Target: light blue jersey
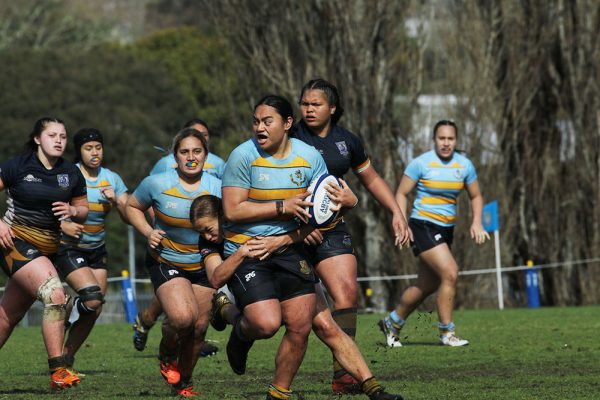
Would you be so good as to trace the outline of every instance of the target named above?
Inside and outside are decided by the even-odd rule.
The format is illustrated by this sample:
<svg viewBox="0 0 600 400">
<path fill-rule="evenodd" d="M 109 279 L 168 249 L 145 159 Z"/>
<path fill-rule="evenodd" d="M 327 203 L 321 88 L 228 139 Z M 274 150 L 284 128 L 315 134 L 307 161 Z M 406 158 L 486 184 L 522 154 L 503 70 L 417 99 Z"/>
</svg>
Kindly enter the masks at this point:
<svg viewBox="0 0 600 400">
<path fill-rule="evenodd" d="M 225 161 L 218 156 L 214 154 L 209 152 L 206 160 L 203 167 L 203 171 L 216 177 L 222 179 L 223 174 L 225 167 Z M 171 169 L 177 168 L 177 164 L 174 158 L 173 154 L 170 153 L 158 160 L 152 169 L 149 175 L 153 175 L 165 172 Z"/>
<path fill-rule="evenodd" d="M 456 200 L 462 189 L 477 179 L 476 171 L 471 161 L 455 151 L 450 161 L 442 161 L 433 149 L 414 159 L 407 167 L 403 174 L 417 183 L 417 195 L 412 208 L 411 218 L 429 221 L 442 226 L 454 226 L 456 218 Z"/>
<path fill-rule="evenodd" d="M 223 178 L 223 186 L 238 187 L 249 190 L 248 201 L 253 202 L 272 202 L 285 199 L 304 192 L 314 178 L 328 172 L 325 163 L 319 152 L 313 147 L 297 139 L 291 139 L 291 153 L 286 159 L 277 159 L 262 151 L 254 139 L 250 139 L 234 149 L 229 158 Z M 287 217 L 283 219 L 279 218 L 249 223 L 226 223 L 225 228 L 225 255 L 230 255 L 242 244 L 254 236 L 269 236 L 287 233 L 298 228 L 299 224 L 296 219 Z"/>
<path fill-rule="evenodd" d="M 155 214 L 155 229 L 163 230 L 166 234 L 156 249 L 148 249 L 151 256 L 158 261 L 187 270 L 196 270 L 204 267 L 198 248 L 199 234 L 192 227 L 189 217 L 189 212 L 192 201 L 197 197 L 201 195 L 209 194 L 221 197 L 221 181 L 208 174 L 203 175 L 198 189 L 192 192 L 185 190 L 180 183 L 176 170 L 170 170 L 161 174 L 151 175 L 145 178 L 135 191 L 133 195 L 145 209 L 152 206 Z"/>
<path fill-rule="evenodd" d="M 105 235 L 104 222 L 108 214 L 112 208 L 112 204 L 102 195 L 101 189 L 109 187 L 112 187 L 117 198 L 124 194 L 128 190 L 120 176 L 107 168 L 99 167 L 97 179 L 91 180 L 86 178 L 87 196 L 89 208 L 89 212 L 87 218 L 83 224 L 84 226 L 82 234 L 79 240 L 68 235 L 62 234 L 61 241 L 75 247 L 90 249 L 97 248 L 105 244 Z M 81 164 L 76 164 L 79 169 Z"/>
</svg>

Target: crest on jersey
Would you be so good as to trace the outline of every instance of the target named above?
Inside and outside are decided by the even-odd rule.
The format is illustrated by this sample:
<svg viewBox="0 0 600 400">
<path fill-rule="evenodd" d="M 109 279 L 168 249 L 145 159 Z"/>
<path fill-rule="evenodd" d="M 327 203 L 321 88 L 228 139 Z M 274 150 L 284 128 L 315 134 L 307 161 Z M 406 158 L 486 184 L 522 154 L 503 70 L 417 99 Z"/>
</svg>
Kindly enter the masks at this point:
<svg viewBox="0 0 600 400">
<path fill-rule="evenodd" d="M 58 174 L 57 177 L 59 187 L 64 188 L 68 188 L 69 186 L 69 178 L 68 174 Z"/>
<path fill-rule="evenodd" d="M 462 171 L 460 169 L 456 169 L 454 172 L 454 176 L 458 179 L 460 179 L 462 175 Z"/>
<path fill-rule="evenodd" d="M 303 172 L 299 169 L 294 172 L 294 173 L 289 175 L 292 182 L 298 186 L 302 186 L 306 181 L 306 176 L 302 173 Z"/>
<path fill-rule="evenodd" d="M 349 152 L 346 144 L 345 141 L 340 141 L 342 142 L 335 142 L 336 145 L 339 151 L 342 156 L 348 156 L 349 154 Z"/>
<path fill-rule="evenodd" d="M 306 275 L 309 275 L 311 271 L 311 269 L 307 261 L 303 260 L 301 260 L 299 261 L 300 267 L 300 272 Z"/>
</svg>

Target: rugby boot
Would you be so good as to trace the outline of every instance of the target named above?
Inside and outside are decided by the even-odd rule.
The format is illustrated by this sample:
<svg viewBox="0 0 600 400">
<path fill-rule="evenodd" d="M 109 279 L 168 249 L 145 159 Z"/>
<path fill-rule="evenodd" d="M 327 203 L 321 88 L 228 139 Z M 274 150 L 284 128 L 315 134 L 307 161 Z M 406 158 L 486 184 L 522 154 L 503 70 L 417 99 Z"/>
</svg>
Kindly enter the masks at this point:
<svg viewBox="0 0 600 400">
<path fill-rule="evenodd" d="M 227 345 L 226 350 L 229 363 L 232 369 L 236 374 L 241 375 L 245 374 L 246 368 L 246 364 L 249 351 L 253 344 L 254 340 L 247 341 L 241 340 L 236 334 L 234 329 L 232 329 Z"/>
<path fill-rule="evenodd" d="M 159 357 L 160 365 L 160 372 L 163 377 L 169 384 L 174 385 L 180 383 L 180 373 L 177 367 L 177 361 L 175 360 L 170 361 L 161 359 Z"/>
<path fill-rule="evenodd" d="M 140 313 L 136 317 L 135 323 L 133 326 L 134 333 L 133 338 L 133 344 L 136 350 L 141 351 L 145 349 L 148 337 L 149 332 L 149 328 L 144 327 Z"/>
<path fill-rule="evenodd" d="M 222 292 L 216 292 L 212 298 L 212 306 L 210 319 L 210 323 L 213 328 L 218 331 L 222 331 L 226 328 L 227 324 L 226 320 L 222 316 L 221 311 L 226 305 L 230 305 L 232 304 L 230 300 L 226 294 Z"/>
<path fill-rule="evenodd" d="M 465 346 L 469 344 L 469 340 L 462 339 L 457 336 L 456 335 L 454 331 L 450 331 L 440 336 L 440 344 L 442 345 L 454 347 L 458 347 Z"/>
<path fill-rule="evenodd" d="M 361 383 L 349 374 L 345 373 L 339 377 L 334 377 L 332 381 L 332 389 L 333 393 L 338 395 L 347 394 L 362 394 Z"/>
<path fill-rule="evenodd" d="M 369 395 L 369 399 L 372 400 L 404 400 L 404 399 L 401 395 L 397 394 L 393 394 L 387 393 L 382 387 L 381 390 L 376 391 L 376 392 Z"/>
<path fill-rule="evenodd" d="M 207 341 L 205 341 L 202 346 L 200 354 L 200 357 L 210 357 L 218 353 L 219 348 L 215 345 Z"/>
<path fill-rule="evenodd" d="M 380 329 L 385 336 L 387 346 L 392 348 L 397 347 L 401 347 L 402 345 L 400 341 L 399 334 L 400 336 L 400 330 L 389 317 L 385 317 L 385 318 L 379 321 L 378 325 Z"/>
<path fill-rule="evenodd" d="M 80 382 L 80 378 L 74 373 L 66 368 L 63 367 L 59 368 L 51 374 L 50 385 L 51 389 L 56 390 L 60 390 L 69 388 L 76 385 Z"/>
<path fill-rule="evenodd" d="M 181 382 L 177 384 L 172 386 L 173 394 L 180 397 L 194 397 L 199 396 L 202 394 L 199 392 L 195 392 L 193 387 L 193 383 L 191 381 L 189 382 Z"/>
</svg>

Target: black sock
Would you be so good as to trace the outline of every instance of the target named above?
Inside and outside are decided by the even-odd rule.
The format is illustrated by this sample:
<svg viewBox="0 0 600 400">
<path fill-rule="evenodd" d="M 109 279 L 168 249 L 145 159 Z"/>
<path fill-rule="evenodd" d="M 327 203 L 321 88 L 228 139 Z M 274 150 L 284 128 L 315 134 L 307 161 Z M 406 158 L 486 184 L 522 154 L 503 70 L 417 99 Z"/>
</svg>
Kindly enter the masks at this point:
<svg viewBox="0 0 600 400">
<path fill-rule="evenodd" d="M 337 325 L 349 336 L 354 340 L 356 335 L 357 315 L 357 308 L 347 308 L 343 309 L 335 310 L 332 312 L 332 316 Z M 333 362 L 334 378 L 339 378 L 344 375 L 348 373 L 347 372 L 334 357 Z"/>
<path fill-rule="evenodd" d="M 244 342 L 252 342 L 253 340 L 249 338 L 243 333 L 241 325 L 241 321 L 242 315 L 240 314 L 238 318 L 236 320 L 233 328 L 233 332 L 239 340 L 240 340 Z"/>
<path fill-rule="evenodd" d="M 50 372 L 52 373 L 61 368 L 63 368 L 67 367 L 67 364 L 63 355 L 60 356 L 51 358 L 48 359 L 48 364 Z"/>
</svg>

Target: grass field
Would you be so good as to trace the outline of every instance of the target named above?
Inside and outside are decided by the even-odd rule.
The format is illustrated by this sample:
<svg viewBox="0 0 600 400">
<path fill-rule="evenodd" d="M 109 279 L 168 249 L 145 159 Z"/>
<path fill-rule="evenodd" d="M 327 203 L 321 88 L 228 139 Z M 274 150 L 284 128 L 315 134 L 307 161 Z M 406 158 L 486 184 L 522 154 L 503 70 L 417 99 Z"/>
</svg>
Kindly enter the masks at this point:
<svg viewBox="0 0 600 400">
<path fill-rule="evenodd" d="M 600 307 L 559 308 L 465 311 L 456 312 L 455 318 L 460 334 L 471 341 L 471 345 L 464 348 L 448 348 L 437 345 L 435 314 L 414 313 L 403 332 L 404 348 L 388 349 L 383 346 L 383 337 L 375 325 L 381 315 L 360 315 L 358 342 L 374 373 L 390 391 L 402 393 L 406 399 L 600 399 L 600 342 L 596 339 L 600 328 Z M 79 386 L 60 394 L 51 394 L 48 388 L 47 366 L 39 328 L 17 328 L 0 353 L 0 399 L 84 398 L 88 399 L 169 398 L 169 389 L 158 373 L 156 351 L 160 334 L 157 328 L 151 332 L 148 348 L 143 352 L 135 351 L 131 343 L 131 326 L 124 324 L 97 326 L 78 356 L 77 369 L 87 375 Z M 240 377 L 230 371 L 224 351 L 211 358 L 200 360 L 194 374 L 195 385 L 205 399 L 263 399 L 273 371 L 273 358 L 279 339 L 256 342 L 250 354 L 247 375 Z M 331 357 L 327 349 L 312 334 L 309 349 L 293 388 L 306 399 L 350 399 L 354 397 L 332 395 L 330 391 Z M 208 336 L 224 350 L 228 333 L 211 331 Z"/>
</svg>

